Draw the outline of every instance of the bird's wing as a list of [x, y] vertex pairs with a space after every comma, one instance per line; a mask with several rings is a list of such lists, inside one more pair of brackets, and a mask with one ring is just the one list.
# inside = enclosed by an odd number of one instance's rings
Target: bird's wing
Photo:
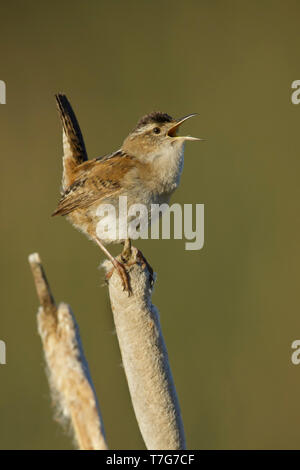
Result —
[[66, 215], [77, 209], [89, 207], [93, 202], [104, 200], [114, 195], [118, 195], [123, 186], [122, 181], [127, 172], [136, 166], [137, 162], [135, 158], [121, 152], [117, 152], [107, 159], [101, 160], [91, 160], [80, 165], [77, 169], [77, 177], [73, 183], [64, 192], [56, 210], [52, 215]]
[[63, 146], [64, 152], [63, 163], [64, 167], [63, 176], [63, 189], [65, 189], [74, 182], [74, 169], [79, 165], [88, 160], [87, 152], [84, 141], [76, 116], [65, 94], [60, 94], [55, 95], [58, 111], [62, 122], [63, 130]]

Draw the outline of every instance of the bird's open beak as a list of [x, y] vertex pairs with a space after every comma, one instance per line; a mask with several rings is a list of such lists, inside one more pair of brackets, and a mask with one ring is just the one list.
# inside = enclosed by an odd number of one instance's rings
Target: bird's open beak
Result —
[[190, 118], [198, 115], [198, 113], [192, 113], [194, 114], [190, 114], [176, 121], [176, 122], [169, 130], [167, 134], [169, 137], [178, 138], [186, 140], [195, 141], [199, 141], [204, 140], [204, 139], [188, 136], [177, 136], [178, 128], [179, 130], [180, 125], [188, 119]]

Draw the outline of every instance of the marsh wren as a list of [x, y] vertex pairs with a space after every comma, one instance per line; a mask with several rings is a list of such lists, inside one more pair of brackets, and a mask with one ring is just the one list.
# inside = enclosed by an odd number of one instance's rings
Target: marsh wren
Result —
[[152, 204], [168, 203], [170, 197], [179, 184], [183, 166], [185, 141], [203, 140], [194, 137], [177, 135], [180, 125], [196, 114], [191, 114], [180, 119], [174, 119], [166, 113], [156, 112], [146, 115], [140, 120], [124, 141], [120, 149], [108, 155], [88, 160], [86, 149], [77, 119], [66, 96], [59, 93], [56, 97], [57, 106], [63, 127], [63, 145], [64, 149], [63, 166], [62, 195], [57, 208], [52, 215], [64, 215], [77, 228], [98, 244], [101, 249], [110, 260], [122, 279], [123, 287], [130, 294], [130, 282], [125, 266], [109, 253], [105, 245], [109, 243], [124, 243], [124, 250], [130, 249], [130, 240], [117, 237], [104, 239], [99, 239], [96, 228], [99, 221], [98, 208], [101, 203], [110, 204], [118, 208], [119, 196], [127, 196], [128, 205], [139, 203], [143, 204], [150, 210]]

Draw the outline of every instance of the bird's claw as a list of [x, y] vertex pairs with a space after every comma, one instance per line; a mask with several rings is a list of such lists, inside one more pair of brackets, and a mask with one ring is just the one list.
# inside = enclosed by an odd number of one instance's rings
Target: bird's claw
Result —
[[128, 292], [128, 296], [131, 296], [132, 292], [129, 275], [123, 263], [122, 263], [115, 259], [115, 262], [112, 264], [114, 265], [113, 269], [106, 274], [106, 278], [108, 281], [111, 277], [113, 273], [114, 269], [116, 269], [120, 277], [122, 283], [123, 291]]

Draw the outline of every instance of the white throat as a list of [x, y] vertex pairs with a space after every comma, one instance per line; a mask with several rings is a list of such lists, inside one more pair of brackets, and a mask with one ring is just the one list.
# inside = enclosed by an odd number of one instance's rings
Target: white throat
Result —
[[179, 184], [184, 162], [184, 142], [181, 142], [176, 145], [168, 145], [163, 148], [159, 153], [153, 154], [149, 157], [152, 161], [154, 172], [156, 176], [156, 180], [158, 183], [157, 188], [159, 193], [171, 194], [178, 186]]

